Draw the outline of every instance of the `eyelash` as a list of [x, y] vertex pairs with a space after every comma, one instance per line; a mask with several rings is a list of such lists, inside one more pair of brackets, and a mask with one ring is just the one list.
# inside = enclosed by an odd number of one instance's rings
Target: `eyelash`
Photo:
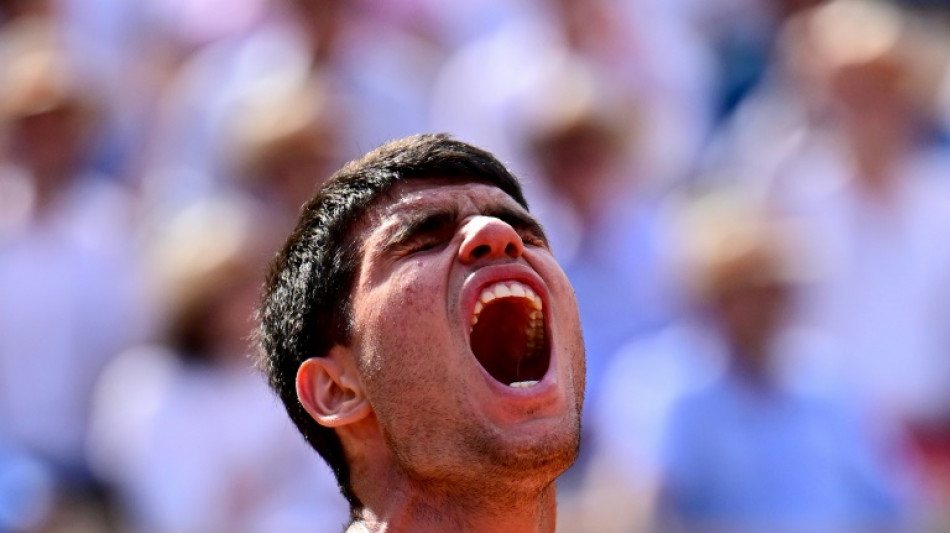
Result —
[[427, 251], [436, 247], [440, 244], [437, 239], [425, 239], [415, 243], [410, 243], [407, 247], [407, 254], [412, 254]]
[[433, 236], [426, 237], [419, 237], [406, 242], [400, 247], [401, 255], [406, 256], [431, 250], [438, 247], [446, 241]]
[[519, 234], [523, 243], [527, 245], [538, 246], [546, 246], [546, 241], [542, 238], [529, 231], [519, 232]]
[[[427, 251], [438, 247], [446, 241], [436, 237], [422, 237], [406, 243], [403, 250], [404, 255], [410, 255]], [[546, 241], [529, 230], [519, 231], [519, 235], [523, 244], [532, 246], [541, 247], [546, 246]]]

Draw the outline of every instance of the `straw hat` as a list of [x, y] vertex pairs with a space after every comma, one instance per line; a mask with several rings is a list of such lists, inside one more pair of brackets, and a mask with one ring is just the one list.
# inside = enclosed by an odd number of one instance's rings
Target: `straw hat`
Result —
[[75, 64], [68, 55], [64, 46], [60, 41], [56, 30], [49, 21], [34, 19], [26, 19], [8, 24], [0, 34], [0, 63], [5, 83], [0, 88], [0, 120], [13, 121], [30, 116], [60, 110], [69, 110], [85, 121], [90, 121], [96, 114], [96, 107], [93, 96], [80, 76]]
[[795, 286], [813, 282], [817, 273], [798, 239], [799, 230], [791, 221], [778, 218], [736, 191], [718, 191], [687, 202], [678, 218], [678, 228], [681, 266], [691, 292], [700, 299], [709, 299], [731, 290], [752, 286], [778, 284]]

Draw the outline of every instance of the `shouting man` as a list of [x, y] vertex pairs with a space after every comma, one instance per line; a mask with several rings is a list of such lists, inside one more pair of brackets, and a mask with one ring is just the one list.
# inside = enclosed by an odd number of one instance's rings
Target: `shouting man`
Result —
[[583, 342], [573, 290], [550, 252], [543, 230], [529, 213], [518, 181], [491, 154], [443, 135], [419, 135], [387, 144], [338, 170], [303, 209], [300, 221], [273, 264], [259, 311], [262, 366], [301, 433], [331, 466], [353, 513], [349, 531], [426, 532], [554, 532], [556, 516], [555, 478], [572, 464], [578, 451], [585, 371]]

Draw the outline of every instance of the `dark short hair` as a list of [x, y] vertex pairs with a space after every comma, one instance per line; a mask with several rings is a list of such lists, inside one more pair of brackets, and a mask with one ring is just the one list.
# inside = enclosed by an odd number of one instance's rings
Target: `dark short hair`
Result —
[[296, 377], [299, 366], [308, 358], [325, 356], [334, 345], [348, 345], [351, 337], [351, 294], [363, 250], [353, 233], [374, 202], [400, 181], [445, 178], [485, 182], [498, 187], [527, 209], [527, 204], [518, 180], [490, 153], [442, 134], [421, 134], [390, 142], [345, 165], [320, 187], [313, 198], [304, 205], [297, 225], [270, 266], [257, 315], [259, 326], [256, 336], [261, 349], [258, 363], [283, 403], [290, 417], [306, 440], [324, 459], [333, 470], [342, 492], [354, 513], [363, 506], [351, 489], [349, 469], [340, 440], [334, 430], [320, 425], [303, 408], [296, 395]]

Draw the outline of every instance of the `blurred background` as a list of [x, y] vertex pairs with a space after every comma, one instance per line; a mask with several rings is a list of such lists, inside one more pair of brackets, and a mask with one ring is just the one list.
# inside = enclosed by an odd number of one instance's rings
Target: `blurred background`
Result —
[[144, 533], [339, 532], [348, 513], [327, 469], [304, 444], [249, 362], [247, 338], [264, 266], [294, 222], [300, 204], [342, 163], [394, 137], [442, 130], [494, 152], [520, 177], [579, 298], [590, 369], [581, 458], [560, 480], [559, 532], [950, 531], [950, 2], [943, 0], [142, 0], [0, 0], [0, 533]]

